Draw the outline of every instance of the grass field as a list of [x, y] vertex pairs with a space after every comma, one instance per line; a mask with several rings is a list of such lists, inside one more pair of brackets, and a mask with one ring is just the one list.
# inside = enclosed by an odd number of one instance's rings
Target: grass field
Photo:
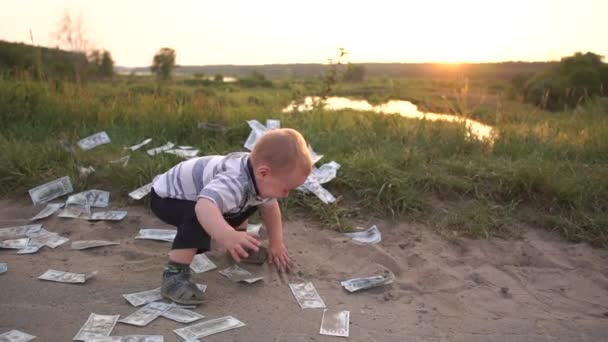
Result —
[[[126, 201], [128, 193], [181, 160], [178, 156], [163, 154], [151, 158], [141, 151], [131, 152], [130, 163], [126, 167], [108, 162], [129, 154], [122, 148], [151, 137], [154, 141], [146, 147], [160, 146], [168, 141], [201, 149], [201, 154], [222, 154], [241, 149], [249, 131], [246, 120], [280, 119], [283, 126], [299, 129], [318, 153], [326, 155], [321, 163], [334, 160], [342, 165], [337, 177], [325, 187], [339, 199], [334, 205], [325, 205], [312, 196], [296, 193], [283, 203], [288, 215], [302, 209], [313, 214], [328, 227], [347, 231], [357, 219], [372, 217], [426, 222], [451, 239], [464, 235], [477, 237], [517, 235], [518, 227], [539, 227], [558, 231], [569, 240], [589, 242], [595, 246], [608, 247], [608, 102], [597, 100], [571, 112], [550, 113], [516, 102], [508, 92], [508, 84], [497, 82], [372, 79], [363, 83], [337, 84], [332, 94], [366, 99], [375, 104], [392, 99], [410, 100], [427, 110], [458, 114], [494, 126], [498, 133], [493, 144], [479, 141], [468, 135], [464, 126], [452, 123], [415, 120], [396, 116], [345, 110], [337, 112], [317, 109], [307, 113], [281, 113], [282, 109], [292, 101], [314, 93], [322, 86], [316, 81], [275, 81], [271, 88], [242, 88], [235, 84], [185, 85], [178, 80], [159, 89], [151, 79], [122, 78], [112, 83], [90, 83], [82, 87], [67, 83], [49, 83], [24, 80], [0, 79], [0, 194], [10, 197], [25, 197], [28, 189], [68, 174], [78, 190], [95, 188], [113, 191], [113, 202]], [[71, 153], [62, 148], [61, 141], [73, 145], [80, 139], [103, 129], [109, 134], [113, 143], [85, 152], [78, 149]], [[227, 132], [216, 132], [197, 128], [201, 121], [225, 125]], [[98, 171], [84, 179], [79, 177], [77, 166], [92, 166]]]

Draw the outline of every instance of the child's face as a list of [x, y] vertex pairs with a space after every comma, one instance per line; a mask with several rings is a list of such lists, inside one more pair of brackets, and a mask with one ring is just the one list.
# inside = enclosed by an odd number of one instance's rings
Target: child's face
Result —
[[286, 198], [291, 190], [296, 188], [303, 184], [308, 176], [308, 174], [301, 171], [297, 171], [290, 173], [274, 173], [268, 168], [262, 167], [256, 173], [256, 180], [261, 197], [266, 198], [270, 197], [275, 198]]

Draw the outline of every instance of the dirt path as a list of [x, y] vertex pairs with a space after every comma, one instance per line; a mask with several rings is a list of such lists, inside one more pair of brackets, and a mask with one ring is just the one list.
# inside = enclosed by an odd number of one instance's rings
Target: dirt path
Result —
[[[311, 281], [329, 308], [351, 311], [350, 341], [608, 341], [608, 252], [591, 248], [583, 244], [569, 244], [546, 232], [530, 231], [519, 241], [491, 240], [463, 240], [456, 244], [446, 241], [425, 227], [416, 225], [379, 223], [383, 241], [375, 246], [356, 246], [338, 233], [321, 229], [302, 221], [286, 222], [286, 238], [295, 266], [289, 275], [281, 276], [264, 266], [246, 268], [265, 277], [265, 281], [251, 285], [233, 284], [215, 270], [195, 275], [195, 281], [208, 285], [208, 302], [194, 310], [210, 318], [231, 315], [246, 323], [245, 327], [205, 338], [210, 341], [331, 341], [339, 338], [319, 335], [322, 310], [300, 308], [286, 284], [290, 282]], [[0, 333], [16, 328], [38, 337], [38, 341], [70, 341], [91, 313], [128, 315], [136, 310], [120, 295], [159, 287], [161, 272], [170, 243], [133, 239], [140, 228], [169, 228], [141, 207], [131, 207], [127, 218], [120, 223], [90, 222], [77, 219], [50, 218], [43, 221], [44, 228], [74, 240], [100, 239], [118, 241], [120, 245], [80, 251], [70, 250], [69, 242], [53, 250], [46, 247], [34, 255], [16, 255], [14, 250], [0, 250], [0, 262], [8, 263], [9, 271], [0, 276]], [[339, 280], [379, 273], [387, 269], [396, 274], [396, 281], [391, 285], [350, 295], [340, 287]], [[148, 334], [163, 334], [166, 341], [180, 341], [172, 330], [186, 325], [159, 317], [145, 328], [118, 323], [111, 335]], [[29, 202], [16, 202], [0, 201], [0, 228], [28, 223], [35, 211]], [[73, 272], [99, 271], [98, 275], [82, 286], [41, 281], [36, 278], [49, 268]], [[220, 270], [231, 263], [222, 251], [214, 250], [209, 254]]]

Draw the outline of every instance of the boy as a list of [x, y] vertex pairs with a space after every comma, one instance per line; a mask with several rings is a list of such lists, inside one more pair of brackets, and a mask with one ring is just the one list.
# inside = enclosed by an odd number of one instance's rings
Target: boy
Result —
[[[269, 264], [275, 264], [281, 271], [288, 266], [289, 256], [284, 244], [280, 209], [276, 198], [286, 198], [290, 190], [302, 185], [312, 170], [312, 160], [305, 141], [300, 133], [292, 129], [276, 129], [268, 132], [258, 140], [251, 153], [239, 152], [221, 156], [208, 156], [190, 159], [180, 163], [164, 173], [155, 177], [151, 193], [151, 209], [161, 220], [178, 228], [163, 275], [161, 293], [164, 297], [181, 304], [197, 304], [202, 302], [204, 295], [192, 281], [189, 266], [195, 254], [207, 252], [210, 248], [210, 239], [214, 240], [227, 250], [236, 262], [267, 256]], [[269, 236], [269, 247], [267, 253], [260, 249], [260, 242], [256, 236], [233, 229], [238, 227], [243, 228], [247, 226], [247, 218], [258, 209]]]

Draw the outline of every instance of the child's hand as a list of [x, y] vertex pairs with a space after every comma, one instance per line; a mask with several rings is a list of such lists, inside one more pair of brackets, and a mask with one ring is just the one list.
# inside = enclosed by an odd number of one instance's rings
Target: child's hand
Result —
[[252, 250], [257, 252], [261, 243], [256, 237], [245, 232], [241, 232], [233, 230], [228, 230], [230, 231], [226, 231], [217, 239], [220, 244], [227, 249], [233, 258], [237, 263], [241, 261], [241, 258], [245, 258], [249, 256], [246, 250]]
[[287, 249], [283, 242], [277, 242], [275, 243], [270, 243], [268, 251], [268, 263], [271, 265], [275, 265], [280, 271], [284, 271], [288, 269], [288, 267], [290, 260]]

